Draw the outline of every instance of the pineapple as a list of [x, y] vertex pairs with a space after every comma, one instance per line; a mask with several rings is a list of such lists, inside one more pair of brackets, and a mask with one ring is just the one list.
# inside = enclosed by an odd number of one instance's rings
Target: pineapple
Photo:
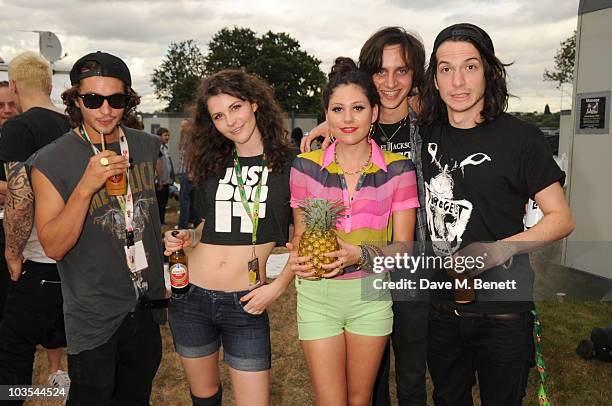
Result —
[[315, 274], [319, 277], [330, 270], [326, 270], [321, 267], [324, 264], [328, 264], [334, 262], [337, 258], [324, 256], [325, 253], [332, 252], [339, 249], [335, 231], [337, 220], [345, 208], [340, 201], [328, 201], [327, 199], [313, 198], [306, 198], [298, 205], [302, 210], [303, 218], [306, 228], [300, 239], [298, 252], [299, 256], [311, 256]]

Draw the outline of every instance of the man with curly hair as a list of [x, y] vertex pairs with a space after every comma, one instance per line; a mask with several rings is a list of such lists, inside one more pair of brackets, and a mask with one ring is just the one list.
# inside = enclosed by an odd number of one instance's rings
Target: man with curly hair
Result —
[[[48, 255], [57, 260], [62, 283], [71, 386], [67, 404], [148, 404], [153, 380], [161, 359], [161, 339], [159, 325], [165, 321], [165, 292], [163, 274], [162, 242], [154, 182], [154, 170], [159, 150], [159, 138], [143, 132], [120, 125], [141, 100], [131, 87], [131, 76], [127, 65], [118, 57], [102, 52], [87, 54], [76, 62], [70, 73], [72, 87], [61, 94], [73, 128], [56, 142], [42, 150], [32, 161], [32, 183], [36, 199], [46, 204], [36, 206], [36, 225], [41, 243]], [[106, 180], [119, 181], [121, 177], [126, 178], [126, 187], [113, 194]]]

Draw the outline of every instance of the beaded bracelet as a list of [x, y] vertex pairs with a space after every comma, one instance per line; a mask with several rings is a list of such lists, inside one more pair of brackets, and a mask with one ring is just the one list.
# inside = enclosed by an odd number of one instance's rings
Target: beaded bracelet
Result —
[[359, 245], [360, 251], [360, 256], [358, 261], [356, 265], [357, 268], [360, 269], [366, 264], [367, 258], [367, 251], [364, 245]]
[[365, 244], [361, 244], [359, 245], [361, 253], [358, 263], [356, 265], [358, 269], [369, 273], [373, 273], [374, 263], [374, 258], [379, 257], [384, 257], [384, 253], [383, 249], [375, 245]]
[[374, 257], [384, 257], [384, 254], [383, 249], [375, 245], [368, 245], [368, 246], [374, 253]]

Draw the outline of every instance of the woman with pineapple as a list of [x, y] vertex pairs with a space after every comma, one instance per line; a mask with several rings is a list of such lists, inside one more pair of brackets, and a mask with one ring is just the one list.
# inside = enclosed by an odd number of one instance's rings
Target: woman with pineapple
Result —
[[298, 325], [299, 335], [319, 405], [369, 405], [375, 378], [392, 327], [393, 317], [389, 292], [373, 289], [373, 280], [387, 277], [369, 273], [373, 256], [383, 255], [388, 242], [411, 242], [414, 234], [415, 210], [418, 206], [417, 183], [412, 162], [401, 155], [383, 151], [369, 136], [378, 114], [379, 96], [370, 75], [358, 70], [354, 62], [347, 58], [338, 58], [329, 76], [329, 81], [322, 94], [327, 122], [336, 141], [326, 149], [298, 155], [291, 169], [291, 205], [294, 209], [295, 239], [299, 237], [299, 257], [294, 253], [288, 262], [296, 275]]
[[186, 293], [174, 293], [169, 308], [169, 318], [176, 350], [180, 355], [188, 380], [194, 405], [221, 405], [221, 389], [218, 369], [219, 347], [223, 344], [225, 361], [229, 366], [236, 405], [268, 405], [271, 358], [269, 321], [265, 308], [280, 296], [294, 277], [291, 269], [282, 273], [272, 284], [265, 285], [267, 259], [274, 247], [287, 243], [289, 215], [289, 171], [294, 155], [283, 125], [282, 113], [269, 86], [255, 77], [238, 70], [225, 70], [202, 80], [193, 109], [190, 143], [187, 149], [187, 168], [198, 184], [197, 194], [204, 222], [195, 230], [181, 230], [175, 237], [169, 231], [165, 237], [166, 254], [191, 246], [188, 265], [190, 285]]

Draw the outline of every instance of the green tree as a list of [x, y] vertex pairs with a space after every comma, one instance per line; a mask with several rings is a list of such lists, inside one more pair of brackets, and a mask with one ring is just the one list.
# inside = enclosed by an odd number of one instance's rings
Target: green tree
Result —
[[546, 115], [550, 115], [551, 113], [551, 112], [550, 108], [548, 104], [546, 104], [545, 106], [544, 113], [542, 114]]
[[226, 68], [241, 68], [262, 78], [274, 88], [275, 95], [281, 106], [287, 112], [310, 113], [318, 113], [321, 109], [320, 95], [322, 86], [325, 82], [325, 76], [319, 67], [321, 61], [301, 49], [299, 42], [286, 33], [274, 33], [270, 31], [259, 37], [251, 29], [235, 27], [231, 29], [225, 27], [214, 35], [209, 44], [209, 52], [205, 58], [206, 74], [211, 74]]
[[554, 58], [555, 66], [552, 71], [546, 69], [543, 76], [544, 80], [558, 83], [557, 84], [556, 88], [561, 88], [564, 83], [572, 83], [574, 70], [576, 41], [576, 31], [574, 31], [573, 35], [560, 43], [561, 47], [558, 49]]
[[155, 93], [157, 97], [168, 102], [168, 106], [164, 110], [168, 112], [182, 112], [194, 99], [200, 79], [204, 76], [205, 70], [204, 56], [193, 39], [176, 43], [171, 43], [163, 60], [160, 66], [154, 70], [151, 81], [155, 89]]
[[560, 113], [559, 112], [547, 114], [546, 113], [542, 114], [535, 112], [515, 112], [511, 114], [523, 120], [531, 123], [539, 127], [544, 127], [559, 128]]
[[205, 70], [208, 74], [212, 74], [224, 69], [246, 67], [251, 65], [258, 57], [258, 39], [255, 32], [248, 28], [241, 28], [235, 27], [231, 30], [225, 27], [214, 35], [208, 45], [208, 53], [205, 58]]

